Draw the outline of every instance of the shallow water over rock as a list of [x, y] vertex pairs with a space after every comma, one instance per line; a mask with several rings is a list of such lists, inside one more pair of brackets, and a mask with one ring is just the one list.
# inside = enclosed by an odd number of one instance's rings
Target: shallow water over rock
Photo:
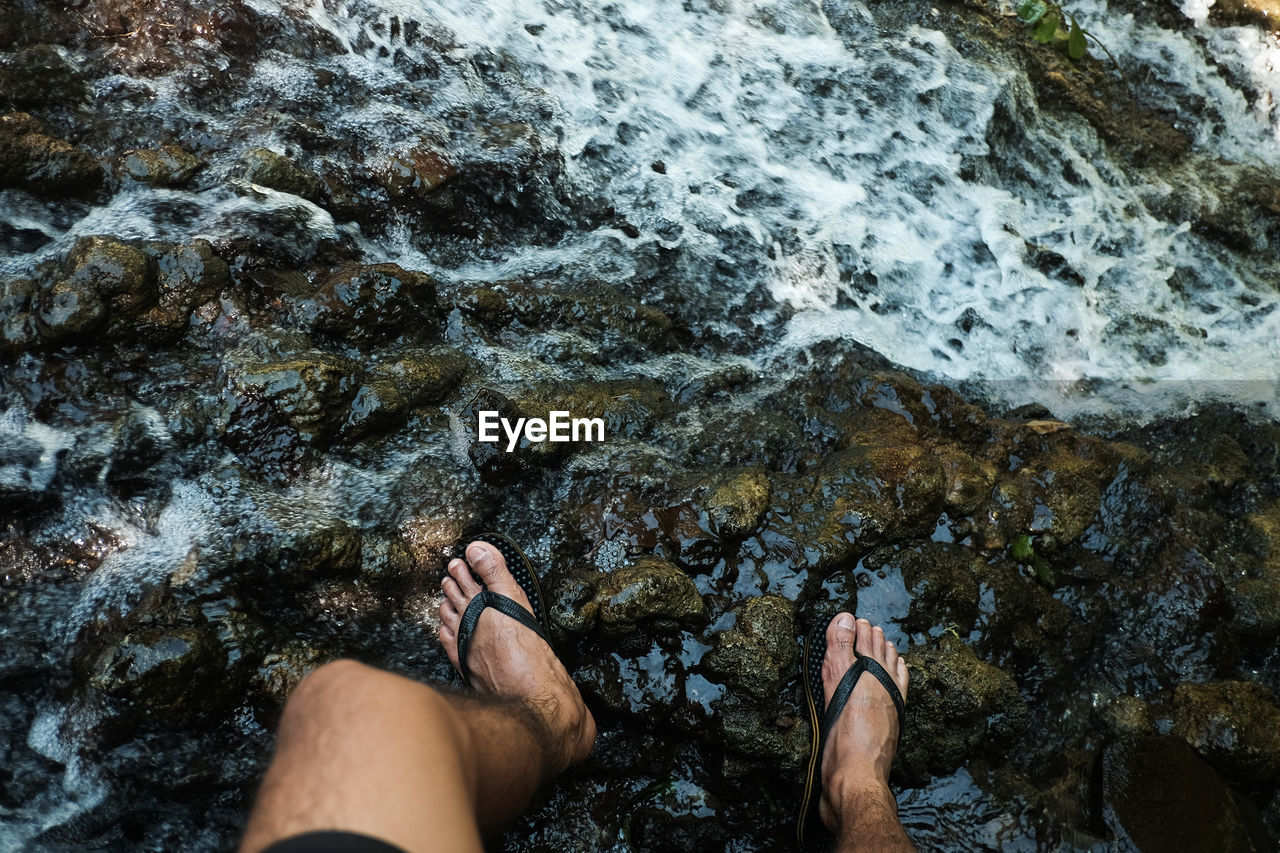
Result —
[[[449, 665], [434, 637], [440, 566], [474, 532], [508, 530], [545, 570], [549, 609], [562, 653], [602, 725], [598, 749], [495, 845], [508, 849], [772, 849], [787, 844], [809, 732], [795, 660], [798, 636], [837, 607], [857, 608], [909, 651], [913, 688], [896, 776], [903, 822], [923, 849], [1148, 848], [1187, 790], [1140, 784], [1160, 766], [1207, 780], [1223, 839], [1260, 850], [1280, 835], [1274, 736], [1280, 675], [1280, 436], [1274, 423], [1277, 146], [1270, 42], [1254, 27], [1196, 26], [1176, 9], [1071, 7], [1118, 60], [1069, 63], [994, 5], [688, 4], [672, 7], [416, 3], [94, 4], [68, 19], [27, 0], [0, 2], [0, 99], [27, 112], [0, 116], [0, 627], [0, 848], [221, 849], [237, 836], [286, 694], [315, 665], [347, 655], [422, 678], [448, 679]], [[605, 423], [604, 443], [496, 445], [476, 441], [477, 411], [541, 418], [555, 408]]]

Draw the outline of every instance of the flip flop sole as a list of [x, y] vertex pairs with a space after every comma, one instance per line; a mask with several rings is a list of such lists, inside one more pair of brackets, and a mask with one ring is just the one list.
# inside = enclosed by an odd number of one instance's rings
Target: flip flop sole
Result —
[[825, 708], [823, 693], [822, 666], [826, 650], [826, 629], [829, 624], [829, 618], [825, 623], [815, 624], [805, 638], [802, 660], [802, 671], [807, 709], [811, 726], [810, 758], [807, 766], [804, 786], [797, 820], [796, 839], [800, 850], [817, 849], [826, 830], [819, 817], [818, 808], [821, 796], [821, 724]]

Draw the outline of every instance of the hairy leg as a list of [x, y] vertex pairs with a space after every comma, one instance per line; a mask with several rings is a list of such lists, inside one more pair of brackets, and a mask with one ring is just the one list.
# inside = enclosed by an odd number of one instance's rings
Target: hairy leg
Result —
[[309, 831], [335, 829], [358, 832], [388, 841], [411, 852], [480, 850], [482, 833], [494, 830], [518, 814], [542, 782], [564, 768], [563, 752], [544, 718], [518, 699], [450, 694], [349, 660], [325, 665], [305, 679], [289, 700], [279, 730], [275, 757], [265, 777], [241, 847], [242, 853], [253, 853], [278, 840]]
[[[519, 815], [541, 783], [589, 755], [597, 730], [570, 676], [543, 639], [503, 614], [487, 609], [477, 622], [469, 656], [474, 693], [461, 694], [442, 690], [350, 661], [330, 663], [305, 678], [288, 701], [278, 734], [276, 752], [264, 780], [240, 851], [254, 853], [275, 842], [305, 832], [330, 829], [358, 832], [388, 841], [410, 852], [481, 850], [481, 836]], [[489, 588], [528, 608], [529, 601], [493, 545], [475, 541], [467, 549], [468, 562], [452, 561], [443, 588], [440, 639], [456, 668], [461, 614], [481, 588], [472, 570]]]

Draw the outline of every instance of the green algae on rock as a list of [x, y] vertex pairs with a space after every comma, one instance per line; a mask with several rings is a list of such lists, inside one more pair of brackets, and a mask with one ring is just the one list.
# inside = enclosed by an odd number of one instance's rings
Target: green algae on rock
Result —
[[602, 579], [588, 607], [596, 611], [601, 630], [608, 636], [632, 632], [639, 624], [659, 620], [686, 620], [703, 615], [705, 606], [692, 580], [676, 565], [656, 557], [647, 556], [612, 572]]

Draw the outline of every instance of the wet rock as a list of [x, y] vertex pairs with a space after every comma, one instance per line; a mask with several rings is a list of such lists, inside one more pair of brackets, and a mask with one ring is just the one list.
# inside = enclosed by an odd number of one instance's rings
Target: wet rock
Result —
[[357, 344], [386, 341], [404, 335], [418, 339], [434, 337], [439, 324], [439, 314], [436, 302], [436, 282], [426, 273], [405, 270], [396, 264], [385, 263], [366, 266], [351, 264], [336, 269], [323, 279], [312, 296], [299, 302], [296, 310], [299, 321], [320, 333]]
[[[616, 437], [639, 438], [648, 432], [654, 423], [671, 410], [671, 401], [662, 386], [648, 379], [617, 379], [600, 381], [584, 381], [568, 386], [561, 382], [543, 383], [530, 387], [512, 401], [519, 416], [546, 419], [552, 410], [567, 411], [575, 418], [601, 418], [604, 422], [605, 441]], [[544, 442], [531, 445], [522, 437], [521, 448], [543, 459], [582, 448], [582, 443], [558, 443]]]
[[492, 329], [501, 328], [516, 320], [529, 329], [578, 331], [589, 340], [602, 342], [607, 346], [616, 346], [625, 341], [637, 342], [651, 349], [663, 350], [671, 345], [672, 321], [664, 312], [630, 298], [619, 290], [601, 281], [575, 287], [561, 283], [505, 281], [487, 287], [463, 289], [455, 302], [461, 310]]
[[382, 163], [374, 166], [373, 171], [376, 180], [394, 200], [401, 200], [414, 197], [424, 199], [456, 176], [457, 171], [442, 152], [427, 142], [421, 141], [418, 145], [405, 152], [391, 155]]
[[130, 702], [153, 714], [179, 721], [189, 721], [202, 714], [215, 711], [220, 687], [224, 682], [226, 659], [216, 641], [207, 631], [194, 627], [146, 627], [131, 632], [98, 653], [89, 663], [88, 683], [100, 690]]
[[379, 364], [369, 370], [351, 405], [351, 411], [345, 428], [353, 435], [365, 434], [392, 426], [412, 409], [423, 404], [440, 400], [459, 383], [470, 365], [469, 359], [454, 350], [442, 347], [431, 350], [408, 350], [393, 360]]
[[25, 113], [12, 113], [0, 117], [0, 188], [22, 187], [38, 195], [50, 194], [54, 195], [86, 192], [95, 189], [103, 180], [103, 171], [97, 159], [87, 152], [67, 142], [45, 134], [40, 124]]
[[268, 149], [259, 147], [251, 149], [242, 156], [245, 178], [252, 183], [285, 193], [299, 196], [313, 202], [320, 202], [322, 183], [317, 175], [300, 167], [288, 157]]
[[157, 343], [171, 342], [186, 333], [194, 307], [213, 298], [231, 285], [230, 272], [227, 263], [215, 254], [207, 240], [197, 240], [188, 245], [151, 242], [144, 244], [143, 249], [152, 260], [155, 271], [156, 303], [137, 317], [137, 333], [148, 342]]
[[0, 278], [0, 352], [15, 354], [27, 351], [39, 342], [39, 332], [33, 304], [37, 291], [36, 283], [28, 278]]
[[165, 145], [158, 148], [126, 151], [121, 157], [118, 166], [119, 174], [156, 187], [177, 187], [186, 184], [203, 165], [203, 161], [176, 145]]
[[877, 430], [874, 436], [862, 432], [853, 437], [854, 444], [847, 449], [828, 454], [814, 470], [787, 483], [775, 481], [775, 503], [792, 506], [790, 523], [779, 523], [776, 529], [790, 542], [809, 551], [811, 563], [822, 575], [839, 569], [887, 539], [931, 527], [940, 510], [943, 482], [941, 470], [935, 457], [912, 436], [900, 434], [901, 441], [892, 443], [888, 434]]
[[719, 739], [730, 749], [757, 762], [763, 761], [780, 768], [789, 769], [800, 767], [807, 760], [810, 741], [808, 726], [798, 725], [792, 715], [779, 715], [777, 706], [770, 703], [763, 705], [757, 700], [743, 694], [729, 693], [716, 703], [714, 721]]
[[1216, 766], [1247, 779], [1274, 783], [1280, 780], [1280, 710], [1272, 693], [1261, 685], [1239, 680], [1196, 684], [1180, 684], [1175, 688], [1173, 707], [1174, 724], [1173, 733], [1180, 736], [1202, 756]]
[[312, 350], [283, 361], [247, 364], [232, 371], [230, 377], [232, 392], [236, 400], [236, 409], [245, 414], [251, 413], [254, 403], [265, 403], [291, 424], [303, 442], [308, 443], [333, 433], [346, 420], [348, 404], [355, 394], [363, 371], [359, 364], [349, 359]]
[[52, 106], [70, 106], [84, 99], [86, 95], [85, 85], [78, 75], [51, 45], [39, 44], [24, 49], [0, 60], [0, 103], [5, 103], [12, 108]]
[[253, 679], [253, 686], [277, 705], [282, 706], [295, 687], [307, 675], [332, 658], [303, 641], [295, 641], [265, 655]]
[[79, 239], [69, 253], [65, 267], [66, 281], [91, 288], [100, 296], [116, 328], [125, 328], [127, 322], [155, 303], [156, 287], [154, 268], [148, 255], [137, 247], [107, 237], [90, 236]]
[[1103, 795], [1107, 811], [1107, 821], [1115, 832], [1141, 850], [1182, 851], [1189, 853], [1206, 850], [1247, 852], [1255, 850], [1242, 817], [1228, 789], [1217, 775], [1183, 743], [1172, 737], [1126, 737], [1107, 747], [1103, 759]]
[[106, 308], [96, 289], [87, 282], [71, 279], [65, 279], [55, 283], [51, 288], [40, 296], [39, 307], [35, 317], [40, 334], [51, 343], [86, 343], [104, 322], [107, 315]]
[[945, 543], [927, 543], [917, 548], [907, 548], [882, 558], [872, 554], [864, 562], [867, 568], [895, 568], [900, 571], [911, 602], [910, 610], [901, 627], [912, 632], [928, 632], [950, 628], [965, 636], [972, 630], [978, 617], [980, 580], [986, 573], [986, 566], [981, 557], [970, 549]]
[[706, 508], [719, 533], [726, 536], [739, 537], [749, 534], [756, 528], [768, 509], [771, 495], [771, 486], [767, 473], [759, 470], [749, 470], [727, 477], [719, 484], [713, 487], [706, 501]]
[[1228, 592], [1233, 611], [1232, 626], [1250, 638], [1267, 639], [1280, 634], [1280, 504], [1273, 504], [1262, 511], [1248, 516], [1242, 540], [1258, 556], [1257, 560], [1247, 562], [1243, 572], [1234, 573], [1228, 580]]
[[702, 661], [707, 670], [724, 676], [730, 684], [757, 698], [775, 697], [782, 682], [791, 675], [790, 668], [796, 656], [794, 604], [778, 595], [767, 595], [750, 599], [738, 609], [735, 627], [716, 635], [714, 648]]
[[967, 644], [954, 636], [943, 634], [936, 647], [908, 653], [907, 658], [911, 676], [911, 700], [907, 705], [906, 725], [902, 738], [901, 766], [908, 776], [916, 776], [924, 772], [945, 775], [977, 755], [1002, 752], [1026, 724], [1027, 710], [1017, 685], [1009, 674], [981, 660]]
[[600, 583], [591, 602], [587, 607], [595, 610], [601, 630], [607, 635], [617, 635], [632, 632], [640, 623], [655, 620], [684, 620], [702, 615], [705, 607], [694, 583], [678, 566], [656, 557], [647, 556], [606, 576]]

